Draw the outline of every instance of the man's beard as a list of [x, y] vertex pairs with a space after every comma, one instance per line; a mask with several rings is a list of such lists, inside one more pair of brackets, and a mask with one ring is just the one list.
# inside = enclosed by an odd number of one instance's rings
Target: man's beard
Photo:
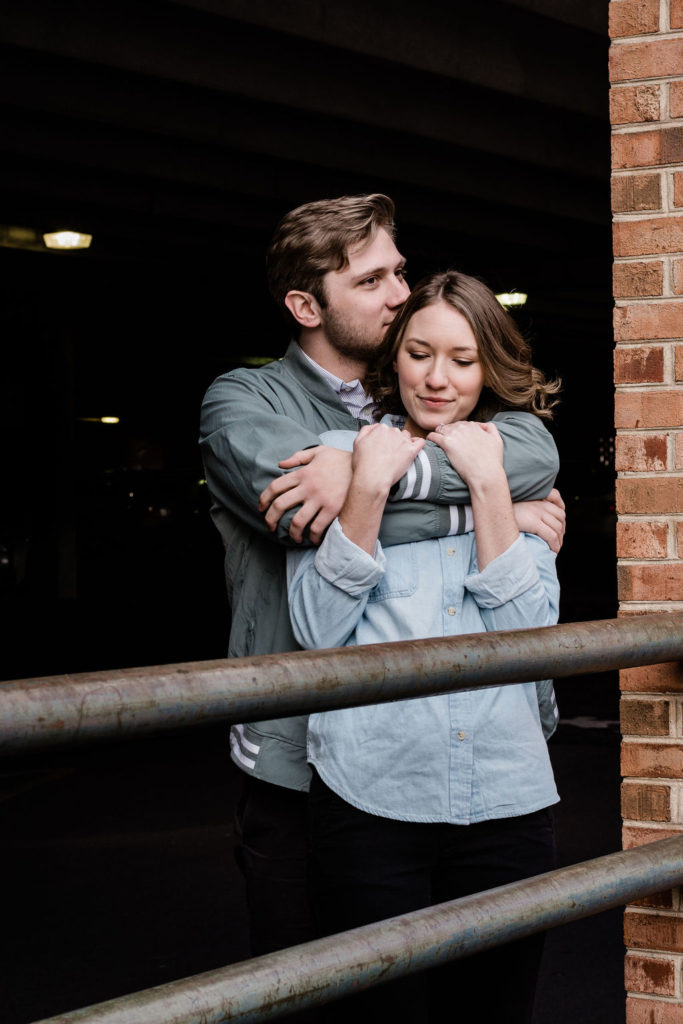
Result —
[[350, 323], [336, 313], [334, 309], [329, 307], [324, 310], [322, 319], [326, 337], [330, 344], [338, 353], [346, 358], [367, 363], [370, 358], [376, 353], [383, 339], [385, 331], [378, 332], [374, 336], [359, 326]]

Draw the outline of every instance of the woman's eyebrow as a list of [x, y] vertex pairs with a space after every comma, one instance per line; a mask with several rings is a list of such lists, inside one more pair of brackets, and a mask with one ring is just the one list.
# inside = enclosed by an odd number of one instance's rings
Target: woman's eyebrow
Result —
[[[478, 350], [476, 346], [466, 345], [455, 345], [449, 350], [453, 352], [478, 354]], [[431, 343], [416, 336], [406, 336], [405, 341], [407, 344], [408, 342], [423, 345], [427, 347], [431, 347]]]

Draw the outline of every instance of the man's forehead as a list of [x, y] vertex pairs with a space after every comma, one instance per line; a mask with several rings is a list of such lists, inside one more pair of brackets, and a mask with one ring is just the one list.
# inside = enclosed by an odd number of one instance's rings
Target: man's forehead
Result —
[[368, 272], [385, 267], [392, 269], [398, 264], [404, 261], [393, 240], [384, 228], [380, 228], [372, 239], [349, 249], [347, 256], [349, 266], [335, 273], [355, 276], [359, 273]]

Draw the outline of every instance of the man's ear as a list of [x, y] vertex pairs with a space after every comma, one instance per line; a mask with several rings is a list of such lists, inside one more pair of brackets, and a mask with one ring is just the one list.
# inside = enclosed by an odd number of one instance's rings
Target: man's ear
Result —
[[287, 293], [284, 301], [289, 311], [298, 323], [305, 328], [314, 328], [320, 325], [321, 321], [320, 307], [313, 295], [307, 292], [292, 290]]

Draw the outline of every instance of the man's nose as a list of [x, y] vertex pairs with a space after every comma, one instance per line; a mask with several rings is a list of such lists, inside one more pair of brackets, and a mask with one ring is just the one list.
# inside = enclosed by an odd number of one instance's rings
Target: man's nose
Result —
[[403, 305], [411, 292], [405, 279], [400, 277], [394, 277], [394, 283], [392, 288], [389, 293], [387, 303], [390, 308], [394, 308]]

